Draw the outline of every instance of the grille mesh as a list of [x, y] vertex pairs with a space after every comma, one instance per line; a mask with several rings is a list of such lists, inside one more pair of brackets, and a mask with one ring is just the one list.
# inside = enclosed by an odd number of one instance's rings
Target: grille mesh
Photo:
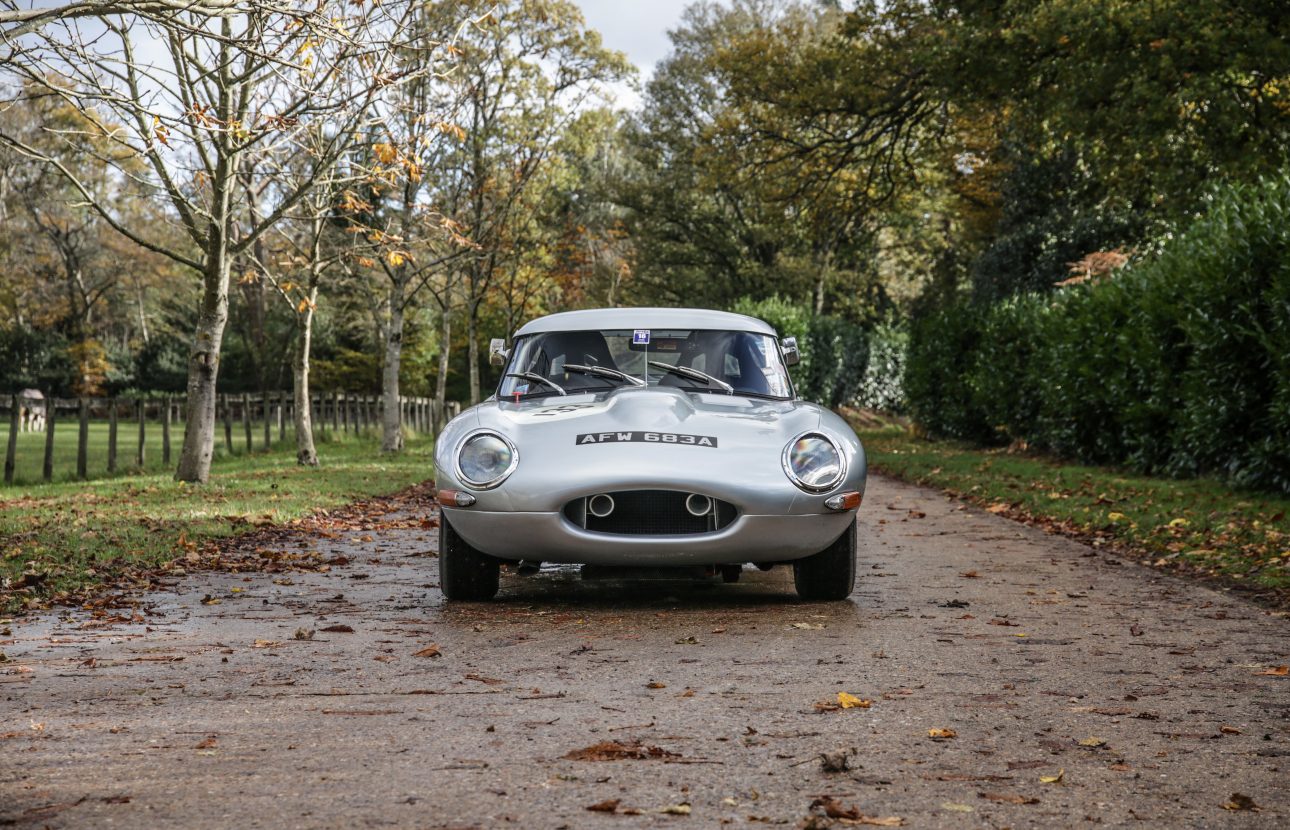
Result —
[[609, 516], [597, 517], [585, 511], [585, 499], [578, 499], [566, 506], [565, 513], [571, 520], [594, 532], [627, 535], [666, 535], [699, 534], [721, 529], [734, 520], [736, 511], [732, 504], [714, 499], [717, 510], [715, 523], [711, 516], [693, 516], [686, 510], [685, 503], [688, 493], [662, 490], [638, 490], [609, 493], [615, 501], [615, 508]]

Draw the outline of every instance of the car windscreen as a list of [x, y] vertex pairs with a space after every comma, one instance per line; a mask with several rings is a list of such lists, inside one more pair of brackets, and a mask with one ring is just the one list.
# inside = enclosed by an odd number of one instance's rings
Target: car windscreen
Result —
[[[791, 385], [775, 339], [767, 334], [741, 331], [696, 329], [596, 330], [545, 332], [517, 338], [497, 394], [503, 398], [557, 394], [556, 385], [567, 393], [605, 390], [619, 386], [638, 385], [613, 374], [619, 371], [648, 385], [725, 393], [727, 384], [734, 393], [777, 399], [791, 398]], [[672, 372], [656, 364], [679, 367], [681, 372]], [[587, 371], [576, 367], [598, 367], [604, 371]]]

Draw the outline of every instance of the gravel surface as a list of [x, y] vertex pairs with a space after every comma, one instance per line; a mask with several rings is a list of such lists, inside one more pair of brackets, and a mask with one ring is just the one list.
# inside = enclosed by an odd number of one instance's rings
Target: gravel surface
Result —
[[[433, 509], [392, 529], [346, 530], [329, 538], [286, 540], [284, 546], [342, 558], [326, 573], [197, 574], [147, 598], [152, 611], [139, 622], [99, 626], [82, 612], [49, 614], [9, 624], [0, 647], [0, 826], [540, 828], [751, 825], [826, 827], [866, 818], [911, 827], [1276, 827], [1290, 824], [1290, 679], [1275, 672], [1290, 661], [1290, 622], [1283, 616], [956, 503], [926, 490], [874, 477], [860, 517], [860, 579], [851, 602], [809, 605], [795, 600], [789, 570], [745, 571], [739, 583], [580, 579], [572, 569], [546, 569], [535, 577], [507, 576], [495, 603], [446, 605], [437, 587]], [[838, 708], [839, 692], [860, 700], [851, 708]]]

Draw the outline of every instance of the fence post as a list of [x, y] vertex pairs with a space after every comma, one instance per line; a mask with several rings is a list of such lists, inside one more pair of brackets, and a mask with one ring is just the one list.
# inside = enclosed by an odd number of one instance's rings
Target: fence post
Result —
[[331, 416], [332, 432], [340, 432], [339, 411], [339, 405], [340, 399], [339, 392], [333, 391], [331, 397]]
[[226, 394], [219, 395], [220, 405], [222, 409], [222, 415], [225, 437], [225, 443], [227, 452], [231, 456], [233, 452], [232, 424], [230, 408], [228, 402], [228, 398]]
[[17, 438], [20, 425], [20, 414], [19, 397], [16, 393], [11, 395], [10, 404], [11, 408], [9, 430], [4, 468], [4, 481], [6, 485], [12, 484], [16, 465]]
[[272, 429], [271, 406], [270, 395], [267, 390], [261, 392], [261, 412], [263, 419], [263, 447], [266, 451], [271, 447], [272, 439]]
[[163, 464], [169, 466], [171, 462], [171, 427], [173, 404], [170, 396], [164, 396], [162, 400], [162, 410], [161, 414], [162, 424], [162, 444]]
[[146, 399], [141, 398], [136, 400], [136, 404], [138, 412], [138, 440], [136, 458], [136, 466], [141, 469], [146, 465], [146, 409], [147, 403]]
[[340, 408], [340, 415], [342, 426], [342, 431], [347, 435], [350, 430], [349, 405], [350, 405], [349, 396], [343, 393], [338, 393], [338, 400]]
[[118, 405], [117, 399], [114, 397], [109, 399], [109, 425], [107, 470], [109, 474], [116, 474], [117, 468]]
[[251, 416], [251, 403], [249, 393], [243, 392], [241, 402], [241, 418], [245, 435], [246, 450], [249, 455], [253, 450], [253, 434]]
[[88, 477], [88, 443], [89, 421], [89, 400], [82, 396], [78, 402], [78, 413], [79, 421], [77, 453], [77, 478], [85, 481]]
[[285, 441], [285, 425], [286, 403], [286, 392], [282, 390], [278, 390], [278, 401], [276, 411], [277, 428], [279, 441]]
[[57, 409], [56, 400], [52, 394], [47, 398], [46, 411], [46, 438], [42, 474], [43, 481], [52, 481], [53, 473], [53, 462], [55, 427]]

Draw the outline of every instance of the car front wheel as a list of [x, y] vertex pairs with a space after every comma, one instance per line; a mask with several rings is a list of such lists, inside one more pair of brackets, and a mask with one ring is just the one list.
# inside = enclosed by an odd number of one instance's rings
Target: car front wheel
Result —
[[824, 551], [793, 562], [795, 587], [800, 598], [809, 601], [836, 601], [846, 599], [853, 591], [856, 567], [857, 528], [854, 518], [847, 530]]
[[491, 599], [499, 589], [500, 561], [473, 548], [452, 528], [446, 517], [441, 513], [440, 519], [439, 558], [440, 587], [445, 597], [450, 600], [479, 601]]

